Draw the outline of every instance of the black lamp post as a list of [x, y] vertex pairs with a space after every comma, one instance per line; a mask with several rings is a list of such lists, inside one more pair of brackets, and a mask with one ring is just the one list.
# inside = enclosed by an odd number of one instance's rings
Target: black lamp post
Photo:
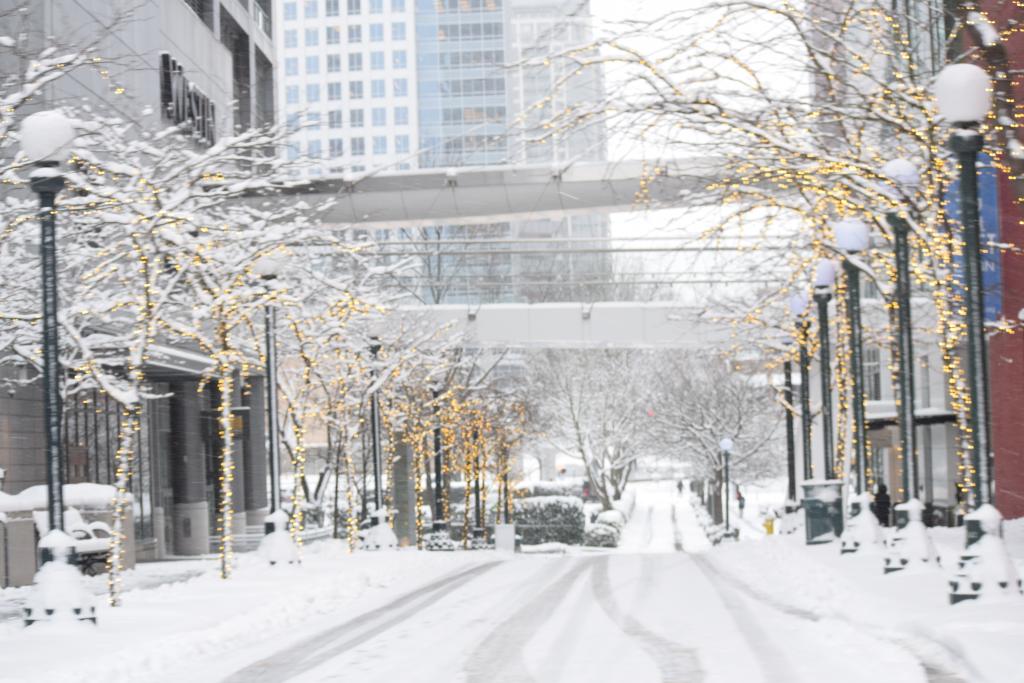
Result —
[[[904, 501], [916, 497], [920, 489], [917, 458], [915, 419], [915, 370], [911, 316], [911, 285], [909, 269], [909, 241], [910, 225], [904, 216], [892, 210], [885, 216], [893, 232], [896, 269], [897, 341], [899, 360], [898, 389], [899, 393], [899, 431], [901, 450], [904, 462], [902, 484], [905, 491]], [[919, 181], [917, 170], [910, 162], [900, 159], [889, 161], [883, 168], [883, 173], [895, 181], [905, 193], [914, 191]]]
[[985, 141], [978, 130], [979, 123], [987, 117], [991, 104], [991, 82], [984, 70], [972, 64], [956, 64], [945, 67], [936, 80], [935, 91], [939, 111], [954, 129], [949, 142], [950, 148], [957, 156], [959, 168], [960, 212], [964, 245], [964, 284], [967, 314], [967, 364], [971, 395], [969, 417], [972, 447], [972, 463], [975, 479], [975, 507], [991, 502], [990, 475], [991, 442], [990, 437], [990, 409], [988, 391], [988, 364], [984, 325], [984, 306], [976, 159]]
[[836, 222], [833, 228], [838, 249], [846, 255], [842, 262], [847, 281], [847, 311], [850, 330], [851, 364], [853, 403], [854, 451], [856, 462], [856, 491], [861, 494], [864, 490], [866, 478], [866, 429], [863, 356], [863, 339], [860, 304], [860, 269], [850, 257], [867, 250], [870, 245], [870, 229], [862, 220], [851, 218]]
[[801, 438], [803, 466], [803, 480], [810, 480], [813, 476], [812, 450], [811, 439], [811, 423], [812, 419], [809, 388], [809, 373], [810, 361], [808, 349], [810, 321], [807, 316], [808, 300], [806, 294], [799, 292], [790, 297], [789, 302], [790, 310], [796, 320], [797, 336], [799, 355], [801, 431]]
[[[264, 310], [265, 334], [265, 362], [267, 413], [268, 458], [270, 481], [270, 490], [269, 511], [271, 516], [281, 508], [280, 472], [280, 450], [278, 428], [278, 407], [276, 337], [276, 307], [268, 301]], [[254, 272], [265, 282], [269, 290], [278, 277], [283, 265], [282, 260], [273, 255], [267, 255], [258, 260], [253, 267]], [[272, 520], [268, 517], [265, 532], [270, 533], [274, 531]]]
[[[380, 422], [379, 393], [375, 388], [371, 395], [370, 409], [371, 427], [371, 452], [373, 468], [375, 510], [373, 516], [373, 525], [381, 523], [380, 515], [383, 507], [383, 500], [381, 462], [381, 445]], [[371, 382], [375, 384], [377, 379], [376, 363], [381, 346], [373, 336], [370, 348], [373, 365], [371, 369]]]
[[784, 383], [784, 400], [786, 404], [785, 416], [786, 422], [787, 468], [787, 501], [796, 501], [796, 474], [795, 451], [795, 436], [793, 410], [792, 362], [788, 359], [783, 363]]
[[729, 511], [730, 503], [730, 472], [729, 468], [731, 452], [733, 448], [733, 442], [729, 437], [725, 437], [719, 442], [720, 449], [723, 455], [724, 467], [725, 492], [724, 497], [724, 519], [727, 536], [729, 534], [730, 528], [730, 515]]
[[[63, 500], [64, 457], [61, 433], [62, 399], [61, 401], [58, 326], [58, 276], [56, 246], [55, 198], [64, 186], [64, 178], [60, 170], [60, 163], [67, 157], [68, 149], [75, 136], [71, 122], [59, 111], [42, 111], [27, 117], [20, 129], [22, 149], [35, 165], [30, 178], [31, 189], [39, 196], [41, 237], [40, 242], [42, 310], [42, 337], [44, 412], [47, 488], [47, 505], [50, 530], [64, 531]], [[55, 559], [45, 546], [40, 554], [43, 563]]]
[[831, 291], [835, 278], [835, 264], [829, 260], [820, 260], [817, 266], [813, 299], [817, 303], [819, 331], [820, 349], [819, 353], [822, 397], [822, 427], [825, 479], [832, 479], [834, 474], [834, 430], [832, 420], [831, 371], [831, 354], [830, 349], [828, 305], [832, 295]]
[[41, 237], [40, 243], [42, 299], [42, 337], [45, 452], [46, 456], [48, 531], [39, 542], [40, 569], [35, 578], [35, 590], [23, 608], [25, 624], [52, 619], [58, 614], [79, 620], [97, 621], [91, 596], [81, 584], [81, 575], [69, 564], [74, 562], [74, 541], [64, 532], [63, 503], [64, 457], [61, 430], [62, 402], [60, 388], [61, 371], [59, 357], [58, 320], [58, 277], [56, 243], [55, 200], [65, 183], [59, 165], [67, 156], [75, 135], [71, 121], [58, 111], [41, 111], [26, 117], [20, 128], [21, 147], [25, 155], [35, 166], [30, 175], [30, 187], [39, 196]]
[[444, 514], [443, 495], [443, 450], [442, 427], [440, 419], [440, 407], [438, 402], [442, 392], [436, 388], [432, 390], [434, 419], [433, 439], [434, 451], [434, 480], [435, 493], [434, 497], [435, 507], [433, 526], [434, 533], [447, 531], [447, 521]]

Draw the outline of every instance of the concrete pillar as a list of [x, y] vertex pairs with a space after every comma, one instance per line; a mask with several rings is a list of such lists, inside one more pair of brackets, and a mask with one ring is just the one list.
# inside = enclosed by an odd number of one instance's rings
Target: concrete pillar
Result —
[[395, 534], [398, 538], [400, 546], [414, 545], [416, 541], [416, 506], [415, 483], [412, 475], [413, 469], [412, 465], [413, 453], [411, 447], [407, 444], [401, 442], [396, 449], [397, 458], [393, 466], [393, 479], [392, 485], [394, 505], [397, 510], [394, 527]]
[[245, 446], [244, 481], [244, 508], [248, 525], [262, 525], [268, 510], [268, 465], [266, 443], [265, 382], [263, 377], [250, 377], [249, 388], [243, 397], [243, 404], [248, 407], [243, 438]]
[[209, 504], [206, 497], [206, 464], [201, 429], [201, 398], [197, 391], [197, 382], [177, 382], [170, 385], [173, 394], [171, 398], [171, 449], [168, 460], [174, 503], [172, 514], [173, 537], [170, 546], [175, 554], [182, 555], [204, 554], [209, 552], [210, 533], [209, 526]]

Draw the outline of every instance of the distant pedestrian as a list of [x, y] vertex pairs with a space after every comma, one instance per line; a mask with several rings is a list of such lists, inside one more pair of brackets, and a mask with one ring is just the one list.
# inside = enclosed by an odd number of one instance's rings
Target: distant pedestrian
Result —
[[746, 500], [738, 487], [737, 486], [736, 492], [737, 498], [740, 515], [741, 519], [743, 516]]
[[880, 482], [872, 505], [872, 509], [879, 522], [883, 526], [889, 526], [889, 519], [891, 504], [891, 499], [888, 493], [886, 485]]
[[678, 495], [681, 495], [683, 490], [683, 484], [682, 480], [678, 480], [677, 483], [677, 489]]

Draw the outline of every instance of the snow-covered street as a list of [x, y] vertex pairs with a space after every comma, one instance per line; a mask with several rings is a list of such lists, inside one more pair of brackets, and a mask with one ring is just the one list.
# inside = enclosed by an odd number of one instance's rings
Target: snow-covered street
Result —
[[[637, 484], [637, 504], [618, 550], [567, 549], [563, 552], [508, 555], [492, 552], [425, 553], [412, 551], [348, 554], [330, 542], [308, 547], [303, 567], [274, 571], [244, 556], [233, 582], [222, 582], [212, 566], [201, 576], [156, 588], [143, 585], [127, 592], [124, 608], [101, 610], [100, 627], [43, 625], [24, 630], [11, 619], [0, 630], [0, 681], [140, 680], [163, 681], [375, 681], [556, 682], [629, 680], [634, 682], [715, 681], [1008, 681], [1017, 675], [989, 651], [988, 670], [972, 666], [971, 659], [985, 652], [984, 643], [968, 637], [973, 627], [993, 637], [1012, 638], [1023, 632], [1020, 604], [945, 606], [940, 576], [885, 577], [891, 594], [884, 593], [880, 577], [856, 584], [849, 578], [865, 571], [869, 558], [839, 558], [835, 548], [806, 548], [793, 537], [753, 539], [711, 549], [698, 526], [688, 499], [677, 494], [671, 482]], [[926, 629], [916, 621], [945, 618], [945, 628]], [[914, 586], [925, 587], [902, 602], [891, 602]], [[931, 613], [915, 608], [921, 597], [932, 600]], [[63, 654], [59, 660], [44, 659], [55, 648]], [[886, 601], [906, 618], [886, 613]]]

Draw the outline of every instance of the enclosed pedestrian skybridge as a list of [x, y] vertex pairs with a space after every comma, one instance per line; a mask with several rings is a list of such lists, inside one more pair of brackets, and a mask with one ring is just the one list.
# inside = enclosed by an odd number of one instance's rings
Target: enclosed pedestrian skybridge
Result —
[[408, 171], [381, 171], [316, 180], [291, 186], [285, 193], [300, 195], [313, 206], [325, 206], [319, 217], [328, 225], [352, 225], [370, 228], [416, 227], [429, 225], [486, 223], [581, 214], [702, 205], [717, 200], [710, 186], [722, 179], [722, 162], [706, 158], [656, 161], [578, 162], [563, 164], [424, 169]]
[[730, 326], [703, 316], [700, 308], [664, 302], [641, 303], [633, 302], [602, 302], [593, 304], [571, 303], [449, 305], [412, 306], [399, 308], [396, 312], [424, 325], [448, 329], [461, 334], [465, 345], [477, 348], [686, 348], [695, 349], [719, 347], [730, 339]]

